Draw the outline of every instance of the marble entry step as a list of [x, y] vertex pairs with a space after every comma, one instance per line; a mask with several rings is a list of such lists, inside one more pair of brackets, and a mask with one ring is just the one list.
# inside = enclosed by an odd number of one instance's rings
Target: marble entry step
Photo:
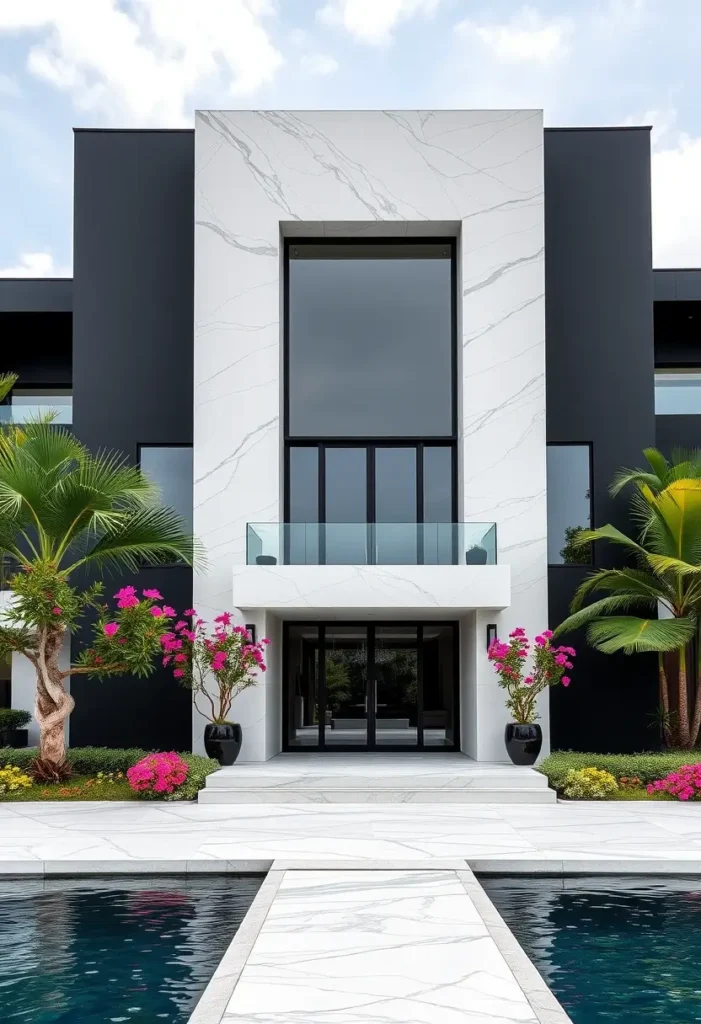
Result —
[[200, 794], [199, 803], [404, 803], [556, 803], [556, 794], [548, 788], [547, 778], [532, 769], [503, 765], [474, 764], [467, 759], [455, 763], [452, 770], [435, 771], [438, 766], [427, 766], [425, 761], [400, 768], [388, 762], [373, 767], [359, 759], [356, 771], [347, 764], [304, 763], [295, 771], [289, 760], [281, 763], [274, 759], [264, 764], [243, 764], [221, 769], [207, 778], [206, 788]]

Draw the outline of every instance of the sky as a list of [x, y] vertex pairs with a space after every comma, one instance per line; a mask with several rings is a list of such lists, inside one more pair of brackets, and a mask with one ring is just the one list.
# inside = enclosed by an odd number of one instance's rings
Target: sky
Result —
[[71, 273], [73, 127], [191, 127], [196, 108], [544, 108], [546, 126], [652, 124], [653, 238], [654, 266], [701, 266], [701, 0], [390, 0], [0, 0], [0, 276], [63, 276]]

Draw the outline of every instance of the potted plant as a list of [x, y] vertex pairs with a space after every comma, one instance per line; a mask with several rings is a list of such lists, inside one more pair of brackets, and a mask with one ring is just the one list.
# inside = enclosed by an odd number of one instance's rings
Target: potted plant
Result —
[[517, 765], [534, 765], [542, 747], [542, 729], [537, 723], [536, 701], [539, 694], [548, 687], [562, 683], [566, 688], [570, 683], [570, 677], [565, 673], [573, 668], [572, 658], [577, 655], [572, 647], [551, 645], [552, 631], [546, 630], [534, 639], [531, 674], [524, 674], [531, 646], [523, 628], [519, 627], [510, 633], [508, 643], [495, 639], [489, 647], [488, 658], [493, 663], [501, 687], [507, 691], [506, 706], [514, 719], [505, 727], [505, 745], [511, 761]]
[[163, 637], [163, 664], [172, 666], [174, 676], [184, 685], [192, 690], [195, 707], [210, 723], [205, 727], [204, 744], [208, 756], [217, 760], [223, 766], [232, 765], [238, 756], [242, 742], [242, 727], [228, 718], [234, 697], [257, 682], [255, 672], [266, 670], [264, 651], [270, 642], [266, 637], [256, 644], [245, 626], [234, 625], [231, 613], [225, 612], [215, 618], [215, 630], [209, 635], [204, 620], [198, 618], [194, 609], [188, 609], [184, 614], [190, 621], [185, 618], [176, 623], [174, 630]]
[[31, 713], [23, 710], [0, 708], [0, 747], [24, 748], [28, 746], [28, 731], [26, 727], [32, 718]]

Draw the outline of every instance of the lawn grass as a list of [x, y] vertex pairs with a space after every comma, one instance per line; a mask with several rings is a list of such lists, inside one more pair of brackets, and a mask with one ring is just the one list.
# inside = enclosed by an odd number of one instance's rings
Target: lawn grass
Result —
[[132, 801], [138, 799], [126, 780], [118, 780], [96, 784], [87, 778], [77, 776], [64, 783], [47, 785], [34, 784], [30, 787], [0, 794], [0, 802], [58, 801], [62, 802], [93, 801]]

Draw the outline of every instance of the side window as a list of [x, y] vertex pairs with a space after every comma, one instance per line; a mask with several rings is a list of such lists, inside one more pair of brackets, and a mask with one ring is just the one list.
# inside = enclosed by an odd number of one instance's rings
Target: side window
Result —
[[549, 565], [591, 565], [591, 545], [579, 549], [574, 543], [574, 537], [578, 530], [592, 527], [591, 470], [591, 449], [589, 444], [553, 444], [547, 446], [548, 561]]
[[193, 523], [193, 451], [191, 446], [161, 446], [141, 445], [139, 457], [142, 472], [160, 488], [162, 503], [175, 509], [185, 522], [187, 531], [192, 533]]

